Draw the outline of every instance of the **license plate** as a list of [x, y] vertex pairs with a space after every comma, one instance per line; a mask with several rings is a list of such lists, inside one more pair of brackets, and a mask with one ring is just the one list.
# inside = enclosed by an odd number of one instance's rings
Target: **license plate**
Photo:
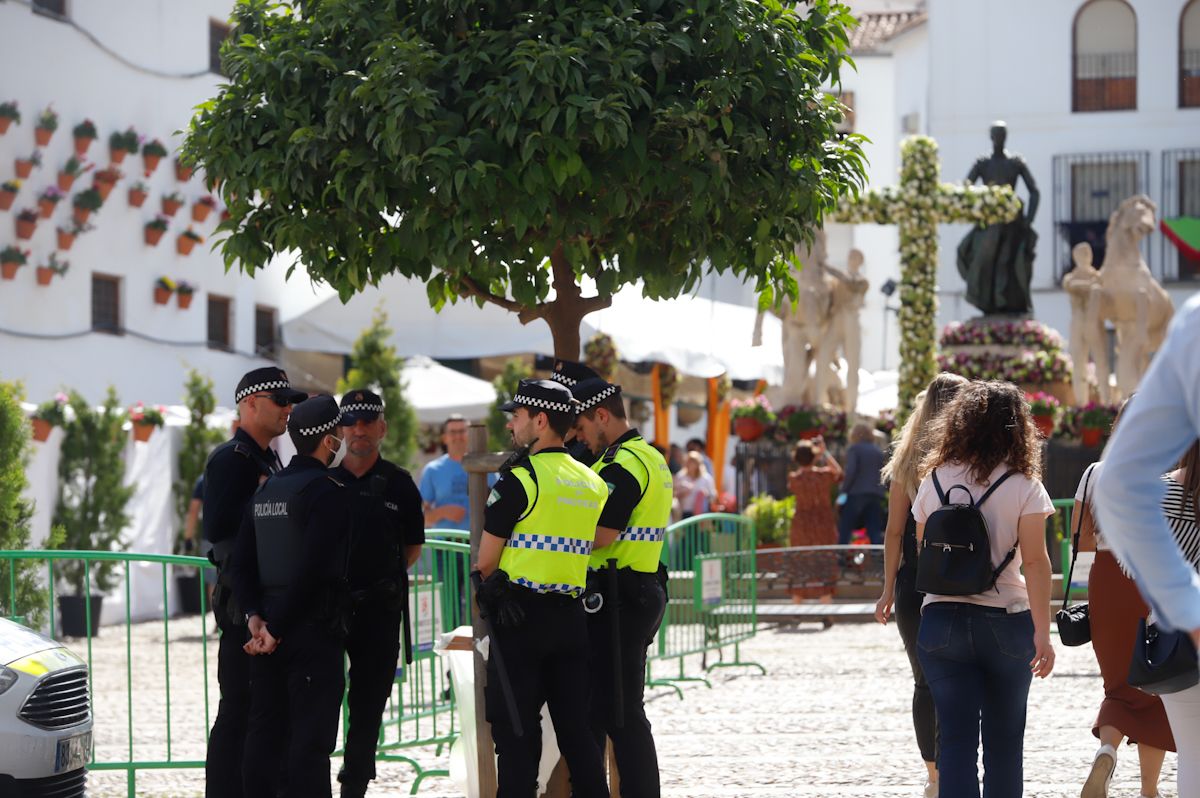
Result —
[[92, 744], [92, 731], [83, 734], [57, 741], [57, 745], [54, 773], [57, 774], [76, 770], [84, 766], [88, 761]]

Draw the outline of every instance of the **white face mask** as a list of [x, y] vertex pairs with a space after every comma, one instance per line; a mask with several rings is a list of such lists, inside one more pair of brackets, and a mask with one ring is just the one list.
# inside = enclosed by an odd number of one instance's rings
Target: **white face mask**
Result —
[[337, 439], [339, 443], [337, 450], [333, 453], [333, 457], [329, 464], [329, 468], [336, 468], [341, 464], [347, 453], [348, 449], [348, 444], [347, 439], [344, 435]]

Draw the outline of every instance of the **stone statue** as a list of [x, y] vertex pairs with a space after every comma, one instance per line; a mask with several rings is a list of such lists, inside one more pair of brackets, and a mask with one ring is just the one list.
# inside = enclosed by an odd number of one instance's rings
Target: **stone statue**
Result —
[[1030, 287], [1036, 239], [1032, 224], [1038, 205], [1039, 192], [1026, 164], [1021, 157], [1004, 149], [1007, 136], [1007, 124], [999, 121], [991, 126], [992, 154], [977, 160], [966, 177], [969, 184], [981, 179], [987, 185], [1007, 185], [1014, 188], [1019, 177], [1023, 180], [1029, 192], [1029, 201], [1025, 214], [1010, 222], [972, 229], [959, 245], [957, 255], [958, 271], [967, 284], [966, 299], [986, 315], [1001, 314], [1029, 314], [1032, 310]]
[[[779, 403], [834, 404], [852, 414], [857, 402], [858, 369], [861, 361], [861, 328], [859, 317], [869, 283], [859, 274], [864, 260], [860, 251], [851, 250], [848, 260], [848, 274], [827, 263], [826, 239], [823, 231], [817, 231], [811, 248], [796, 247], [796, 254], [802, 266], [797, 276], [798, 297], [794, 305], [783, 303], [774, 310], [782, 322], [782, 346], [784, 357], [784, 383], [779, 392]], [[847, 361], [848, 381], [843, 385], [837, 367], [839, 353]], [[755, 326], [754, 344], [761, 343], [761, 312]]]
[[1100, 402], [1111, 403], [1110, 384], [1111, 368], [1109, 363], [1103, 313], [1104, 291], [1101, 272], [1094, 267], [1092, 247], [1084, 241], [1073, 248], [1074, 269], [1063, 278], [1063, 287], [1070, 299], [1072, 316], [1070, 329], [1069, 352], [1074, 365], [1072, 381], [1075, 400], [1078, 405], [1086, 404], [1090, 400], [1086, 367], [1090, 357], [1094, 364]]
[[1101, 301], [1101, 315], [1115, 326], [1117, 339], [1117, 389], [1120, 399], [1131, 395], [1148, 367], [1153, 354], [1161, 346], [1174, 311], [1170, 297], [1152, 275], [1140, 252], [1139, 242], [1155, 228], [1156, 205], [1146, 195], [1136, 195], [1125, 199], [1111, 215], [1106, 232], [1106, 251], [1100, 274], [1102, 288]]

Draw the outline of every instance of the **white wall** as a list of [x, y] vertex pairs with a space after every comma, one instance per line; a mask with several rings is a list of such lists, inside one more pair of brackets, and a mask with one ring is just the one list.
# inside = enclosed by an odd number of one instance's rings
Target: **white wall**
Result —
[[[14, 281], [0, 282], [0, 330], [0, 379], [22, 379], [30, 399], [41, 402], [62, 385], [76, 388], [95, 401], [113, 383], [124, 402], [173, 403], [180, 398], [186, 368], [195, 366], [213, 377], [223, 403], [242, 373], [267, 362], [247, 355], [207, 349], [206, 293], [232, 297], [232, 344], [239, 353], [254, 352], [254, 306], [295, 305], [286, 295], [312, 295], [304, 280], [284, 288], [283, 269], [273, 266], [253, 280], [225, 271], [220, 255], [210, 252], [208, 240], [185, 258], [175, 252], [175, 238], [190, 222], [190, 206], [180, 210], [157, 248], [143, 244], [142, 226], [160, 210], [160, 196], [178, 189], [190, 203], [206, 193], [199, 176], [184, 184], [177, 183], [169, 157], [150, 178], [141, 176], [141, 156], [129, 156], [120, 168], [125, 174], [93, 221], [95, 230], [78, 238], [71, 250], [61, 256], [72, 264], [69, 272], [46, 287], [35, 285], [34, 266], [55, 250], [55, 226], [68, 223], [72, 211], [70, 197], [61, 201], [52, 219], [40, 221], [33, 240], [19, 243], [33, 255]], [[25, 4], [0, 3], [0, 27], [6, 43], [0, 52], [0, 74], [5, 75], [0, 101], [17, 100], [24, 120], [0, 139], [0, 179], [10, 178], [13, 158], [31, 153], [37, 116], [48, 103], [59, 113], [59, 129], [42, 153], [43, 165], [23, 186], [10, 214], [0, 214], [0, 247], [16, 241], [12, 217], [21, 207], [31, 207], [73, 152], [71, 129], [85, 118], [92, 119], [101, 134], [87, 155], [101, 167], [108, 164], [108, 134], [129, 127], [176, 150], [195, 106], [215, 93], [220, 77], [208, 72], [209, 20], [227, 18], [231, 0], [92, 0], [69, 3], [73, 20], [116, 55], [106, 52], [70, 25], [32, 13]], [[121, 336], [92, 333], [60, 340], [39, 340], [27, 336], [59, 336], [91, 330], [91, 274], [95, 272], [121, 277], [122, 324], [132, 333]], [[161, 274], [199, 285], [190, 310], [153, 304], [152, 285]], [[139, 178], [149, 184], [151, 196], [141, 209], [128, 206], [127, 187]], [[207, 239], [218, 219], [214, 212], [205, 223], [191, 225]], [[91, 185], [90, 175], [77, 181], [71, 195]], [[168, 343], [138, 340], [134, 332]]]
[[[1057, 250], [1053, 219], [1054, 178], [1051, 159], [1057, 155], [1117, 151], [1149, 151], [1149, 192], [1159, 202], [1162, 190], [1162, 151], [1200, 145], [1200, 109], [1177, 109], [1177, 60], [1179, 16], [1187, 0], [1135, 0], [1131, 3], [1137, 15], [1138, 107], [1135, 111], [1072, 113], [1072, 23], [1082, 1], [1011, 0], [1005, 3], [929, 0], [930, 132], [940, 143], [944, 180], [962, 180], [975, 159], [990, 152], [988, 129], [994, 119], [1004, 119], [1009, 125], [1008, 150], [1023, 155], [1042, 194], [1034, 226], [1039, 236], [1033, 281], [1036, 317], [1065, 333], [1069, 326], [1069, 306], [1055, 283], [1054, 257]], [[963, 300], [963, 282], [957, 273], [954, 257], [956, 247], [969, 228], [965, 225], [944, 225], [940, 237], [941, 323], [980, 315]], [[1161, 233], [1154, 232], [1150, 244], [1152, 270], [1161, 274]], [[1195, 290], [1192, 285], [1167, 286], [1177, 300]]]

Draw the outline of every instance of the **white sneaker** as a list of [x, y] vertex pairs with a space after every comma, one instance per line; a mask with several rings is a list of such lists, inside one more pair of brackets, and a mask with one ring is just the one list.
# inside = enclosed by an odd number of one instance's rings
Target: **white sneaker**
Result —
[[927, 781], [924, 787], [924, 798], [939, 798], [939, 783]]
[[1109, 785], [1116, 766], [1117, 752], [1111, 745], [1103, 744], [1097, 751], [1089, 774], [1082, 788], [1081, 798], [1107, 798]]

